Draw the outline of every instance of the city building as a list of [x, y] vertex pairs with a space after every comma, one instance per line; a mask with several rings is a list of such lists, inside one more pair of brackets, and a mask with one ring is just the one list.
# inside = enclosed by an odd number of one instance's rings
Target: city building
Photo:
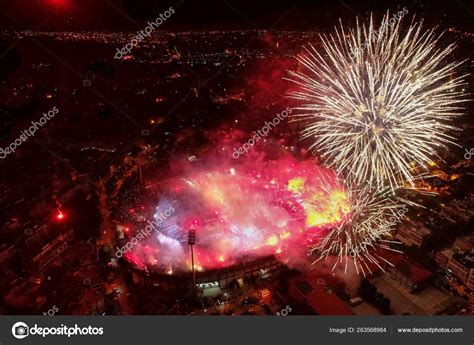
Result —
[[457, 278], [470, 289], [474, 291], [474, 254], [473, 250], [474, 246], [474, 235], [469, 235], [457, 239], [452, 247], [448, 248], [436, 253], [435, 258], [436, 263], [443, 269], [444, 269], [449, 273]]
[[412, 224], [408, 223], [400, 225], [400, 226], [395, 237], [401, 241], [405, 244], [409, 246], [415, 246], [419, 248], [425, 247], [428, 244], [432, 237], [432, 231], [426, 227], [422, 224], [418, 222], [413, 222]]
[[456, 240], [453, 246], [461, 251], [472, 251], [474, 247], [474, 235], [471, 235], [467, 236], [461, 237]]
[[390, 277], [401, 286], [412, 292], [419, 291], [427, 287], [431, 283], [433, 276], [433, 274], [419, 265], [411, 259], [403, 255], [393, 256], [391, 261], [394, 266], [388, 266], [388, 269]]
[[44, 246], [39, 254], [34, 257], [32, 261], [33, 264], [32, 267], [40, 272], [44, 272], [57, 258], [61, 253], [65, 251], [68, 246], [68, 242], [74, 238], [74, 234], [73, 230], [70, 230], [66, 233], [58, 236], [52, 241]]
[[454, 252], [452, 249], [448, 248], [449, 249], [445, 249], [436, 253], [434, 259], [437, 264], [442, 268], [445, 269]]
[[469, 289], [474, 290], [474, 255], [470, 252], [455, 252], [452, 256], [448, 263], [447, 262], [446, 270], [455, 276], [463, 282]]
[[1, 274], [5, 274], [17, 271], [15, 265], [15, 258], [19, 256], [19, 252], [17, 248], [13, 245], [8, 246], [5, 244], [0, 247], [0, 272]]
[[346, 303], [335, 294], [326, 288], [323, 279], [318, 279], [310, 277], [303, 277], [299, 276], [289, 280], [288, 292], [296, 301], [301, 302], [311, 307], [314, 312], [319, 315], [353, 315], [352, 311]]

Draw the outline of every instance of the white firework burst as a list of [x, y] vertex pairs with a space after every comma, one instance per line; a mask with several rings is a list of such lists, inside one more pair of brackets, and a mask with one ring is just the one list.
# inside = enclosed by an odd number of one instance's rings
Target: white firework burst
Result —
[[305, 48], [305, 53], [296, 57], [301, 65], [300, 71], [290, 71], [288, 80], [298, 84], [298, 89], [289, 95], [300, 101], [294, 120], [306, 120], [301, 138], [312, 139], [310, 149], [319, 153], [327, 166], [335, 168], [337, 172], [358, 184], [368, 183], [379, 189], [389, 186], [393, 191], [407, 183], [413, 188], [415, 179], [427, 173], [428, 167], [434, 160], [441, 159], [436, 151], [457, 143], [451, 133], [457, 129], [451, 123], [453, 118], [462, 114], [464, 108], [459, 104], [466, 101], [464, 96], [465, 75], [456, 75], [456, 71], [462, 62], [447, 62], [456, 45], [451, 44], [442, 49], [437, 48], [440, 37], [432, 30], [423, 31], [421, 22], [412, 21], [406, 30], [402, 30], [400, 21], [391, 26], [388, 12], [383, 19], [377, 31], [371, 18], [368, 26], [357, 23], [356, 28], [348, 31], [341, 24], [334, 34], [321, 36], [321, 46], [317, 48], [311, 45]]
[[324, 234], [310, 250], [310, 254], [316, 257], [314, 264], [329, 257], [336, 257], [333, 269], [339, 264], [345, 265], [345, 272], [352, 261], [358, 274], [362, 272], [364, 276], [371, 271], [370, 266], [375, 265], [383, 269], [380, 265], [380, 260], [390, 264], [374, 249], [379, 248], [387, 250], [396, 251], [389, 246], [399, 242], [390, 239], [392, 232], [397, 224], [403, 221], [408, 210], [407, 203], [399, 199], [394, 199], [392, 194], [388, 189], [380, 194], [375, 192], [367, 185], [361, 188], [352, 188], [348, 186], [345, 191], [350, 212], [345, 215], [338, 225], [327, 230]]

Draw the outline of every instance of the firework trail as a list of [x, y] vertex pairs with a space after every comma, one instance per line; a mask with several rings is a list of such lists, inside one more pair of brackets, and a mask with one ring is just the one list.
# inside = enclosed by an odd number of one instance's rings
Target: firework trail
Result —
[[379, 265], [380, 260], [389, 263], [373, 249], [379, 248], [394, 251], [389, 245], [397, 242], [389, 239], [396, 224], [402, 221], [406, 212], [406, 203], [399, 199], [394, 199], [389, 189], [381, 193], [374, 192], [369, 185], [359, 188], [346, 185], [345, 191], [341, 194], [345, 196], [349, 211], [337, 225], [331, 227], [325, 232], [319, 235], [315, 245], [311, 247], [310, 254], [316, 258], [313, 264], [329, 257], [336, 257], [333, 269], [339, 264], [343, 265], [346, 273], [349, 264], [354, 264], [357, 274], [361, 273], [365, 276], [371, 270], [370, 266], [384, 269]]
[[457, 130], [451, 123], [452, 119], [463, 112], [460, 103], [466, 101], [463, 95], [466, 75], [456, 75], [456, 71], [463, 62], [448, 62], [448, 58], [455, 48], [454, 43], [442, 49], [436, 47], [441, 35], [436, 35], [433, 30], [423, 31], [421, 22], [412, 21], [406, 31], [401, 30], [400, 21], [393, 25], [389, 23], [389, 13], [383, 17], [380, 27], [376, 30], [372, 18], [367, 26], [358, 22], [355, 29], [347, 31], [341, 23], [334, 34], [321, 36], [321, 48], [305, 47], [305, 54], [296, 56], [301, 65], [301, 71], [290, 71], [288, 80], [298, 84], [298, 89], [289, 96], [300, 101], [295, 120], [307, 121], [301, 137], [313, 140], [310, 149], [319, 152], [326, 165], [335, 168], [336, 172], [359, 185], [366, 183], [379, 189], [389, 186], [392, 191], [407, 183], [413, 188], [414, 180], [427, 173], [429, 164], [433, 164], [433, 159], [440, 158], [436, 150], [447, 149], [449, 144], [455, 144], [455, 138], [449, 133]]

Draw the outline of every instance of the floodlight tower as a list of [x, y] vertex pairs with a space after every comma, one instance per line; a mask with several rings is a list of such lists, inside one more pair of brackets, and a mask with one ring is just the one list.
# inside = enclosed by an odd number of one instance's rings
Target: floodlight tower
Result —
[[194, 258], [193, 247], [196, 241], [196, 230], [194, 229], [189, 229], [188, 234], [188, 244], [190, 245], [191, 249], [192, 270], [193, 280], [193, 289], [197, 288], [196, 287], [195, 267], [194, 266]]

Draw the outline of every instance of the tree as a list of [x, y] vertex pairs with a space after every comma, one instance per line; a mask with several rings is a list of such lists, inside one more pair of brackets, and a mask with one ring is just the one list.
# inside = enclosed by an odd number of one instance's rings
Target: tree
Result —
[[360, 284], [359, 291], [363, 299], [367, 300], [367, 301], [371, 302], [375, 300], [375, 296], [377, 292], [377, 288], [366, 279], [364, 279], [366, 278], [362, 279]]
[[381, 302], [381, 306], [383, 310], [388, 311], [390, 310], [391, 303], [390, 299], [384, 296]]

